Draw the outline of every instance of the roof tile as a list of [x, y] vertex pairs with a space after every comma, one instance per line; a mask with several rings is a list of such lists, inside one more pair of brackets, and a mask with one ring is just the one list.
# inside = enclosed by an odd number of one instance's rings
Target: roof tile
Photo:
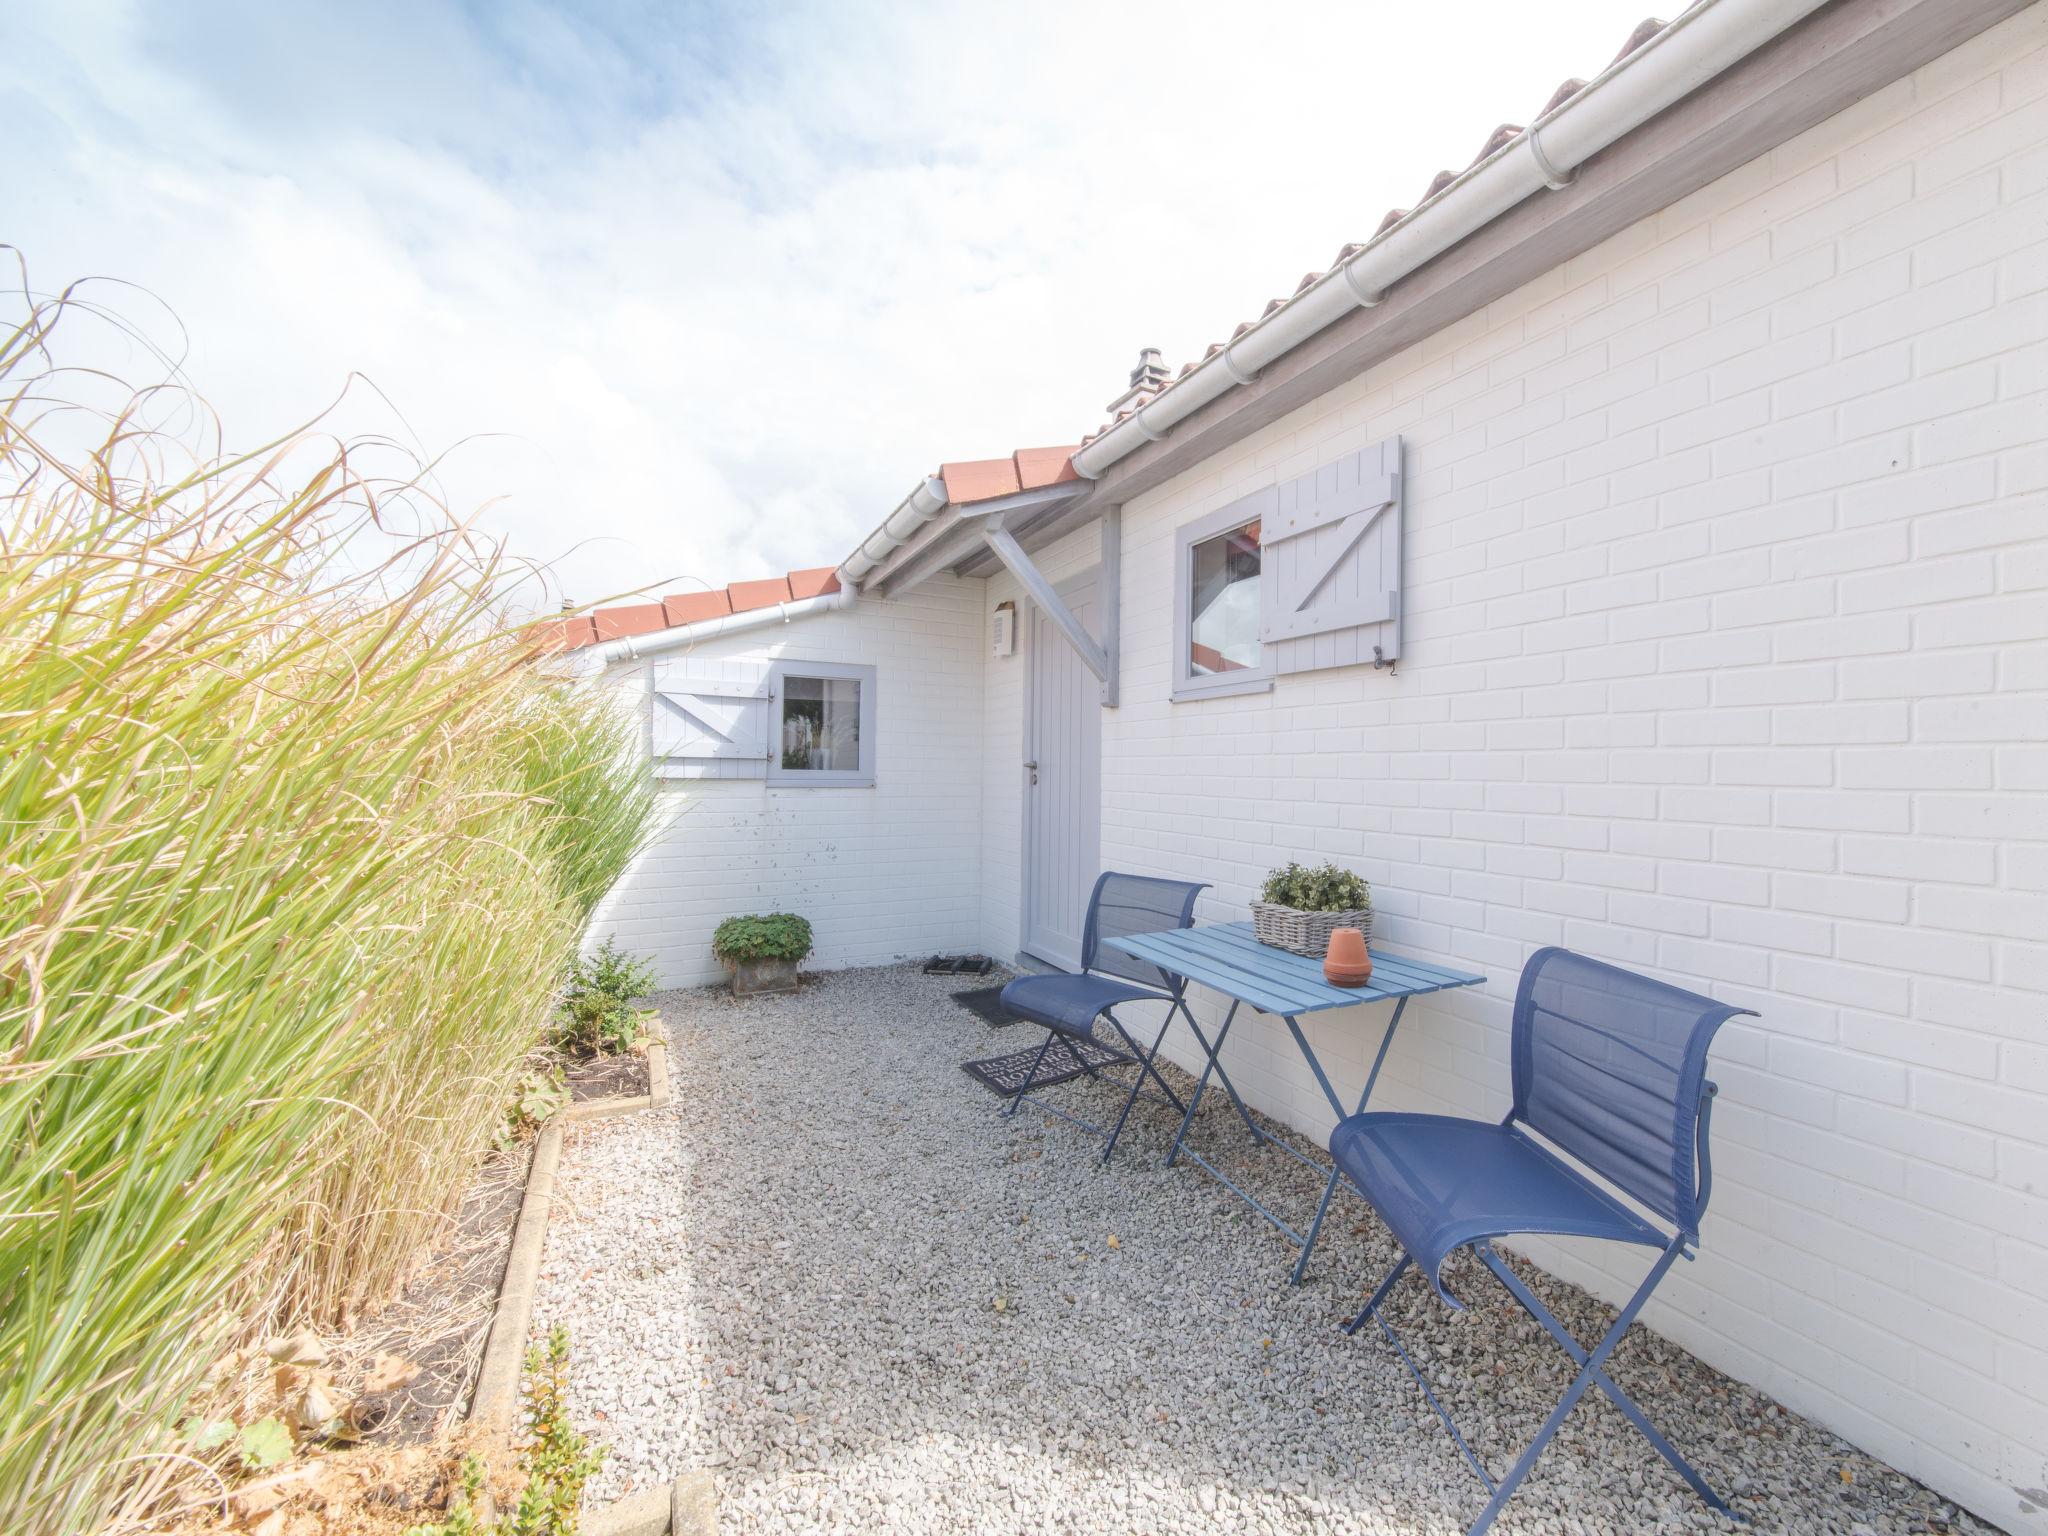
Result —
[[940, 477], [944, 483], [948, 501], [954, 504], [966, 504], [1016, 494], [1021, 488], [1015, 458], [952, 462], [941, 465]]
[[675, 627], [725, 616], [733, 611], [727, 590], [720, 588], [709, 591], [666, 595], [662, 600], [666, 626]]
[[1021, 488], [1027, 490], [1079, 479], [1071, 464], [1072, 446], [1022, 449], [1017, 450], [1013, 456]]
[[830, 566], [789, 572], [787, 580], [792, 599], [799, 601], [838, 592], [841, 587], [835, 568]]
[[791, 601], [791, 587], [787, 577], [774, 578], [733, 583], [727, 589], [734, 614], [749, 611]]
[[554, 652], [573, 649], [595, 643], [596, 637], [593, 621], [588, 615], [574, 615], [536, 623], [527, 633], [529, 641], [541, 652]]
[[595, 625], [595, 640], [602, 642], [660, 630], [667, 627], [662, 603], [648, 602], [595, 610], [590, 617]]

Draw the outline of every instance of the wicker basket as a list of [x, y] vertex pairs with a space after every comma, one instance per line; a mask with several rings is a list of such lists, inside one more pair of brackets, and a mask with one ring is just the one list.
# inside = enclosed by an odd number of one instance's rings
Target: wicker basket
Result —
[[1255, 936], [1260, 943], [1319, 960], [1326, 954], [1331, 933], [1339, 928], [1358, 928], [1370, 943], [1372, 908], [1333, 912], [1306, 911], [1255, 900], [1251, 904]]

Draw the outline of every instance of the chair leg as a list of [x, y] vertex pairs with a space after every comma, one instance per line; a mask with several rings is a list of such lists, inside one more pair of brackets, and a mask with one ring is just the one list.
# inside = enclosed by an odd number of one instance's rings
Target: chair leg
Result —
[[1396, 1264], [1388, 1274], [1359, 1313], [1343, 1325], [1345, 1334], [1354, 1335], [1367, 1319], [1372, 1316], [1413, 1262], [1411, 1256], [1404, 1251]]
[[[1594, 1369], [1591, 1379], [1705, 1503], [1721, 1513], [1740, 1519], [1647, 1417], [1643, 1410], [1614, 1382], [1604, 1369]], [[1487, 1244], [1477, 1245], [1477, 1254], [1523, 1308], [1539, 1323], [1574, 1361], [1583, 1367], [1588, 1355], [1556, 1317]]]
[[1045, 1040], [1035, 1058], [1024, 1082], [1000, 1112], [1006, 1117], [1013, 1117], [1036, 1076], [1041, 1065], [1056, 1036], [1056, 1032], [1049, 1030]]
[[1345, 1325], [1345, 1332], [1352, 1335], [1369, 1318], [1376, 1322], [1385, 1338], [1410, 1372], [1431, 1408], [1436, 1414], [1482, 1484], [1491, 1492], [1495, 1485], [1480, 1460], [1391, 1326], [1379, 1312], [1382, 1303], [1412, 1263], [1412, 1258], [1404, 1251], [1401, 1258], [1358, 1314]]
[[1185, 1106], [1157, 1071], [1152, 1061], [1174, 1016], [1170, 1010], [1150, 1053], [1146, 1053], [1112, 1011], [1104, 1015], [1130, 1048], [1139, 1068], [1112, 1130], [1107, 1139], [1101, 1160], [1106, 1164], [1109, 1160], [1130, 1112], [1143, 1087], [1148, 1074], [1155, 1080], [1175, 1108], [1185, 1113]]
[[1299, 1284], [1319, 1236], [1320, 1231], [1341, 1176], [1340, 1170], [1333, 1166], [1329, 1174], [1321, 1200], [1291, 1277], [1291, 1284]]
[[[1663, 1253], [1646, 1279], [1590, 1354], [1585, 1356], [1567, 1391], [1504, 1479], [1494, 1489], [1490, 1502], [1469, 1530], [1466, 1536], [1482, 1536], [1534, 1466], [1541, 1453], [1587, 1390], [1603, 1373], [1603, 1367], [1656, 1286], [1682, 1249], [1682, 1238], [1675, 1238]], [[1727, 1507], [1714, 1499], [1715, 1506], [1725, 1511]]]

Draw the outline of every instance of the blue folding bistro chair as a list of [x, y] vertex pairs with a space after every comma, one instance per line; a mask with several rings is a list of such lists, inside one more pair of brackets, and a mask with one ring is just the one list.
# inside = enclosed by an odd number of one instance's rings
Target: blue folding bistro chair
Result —
[[[1715, 1086], [1704, 1077], [1710, 1043], [1726, 1018], [1753, 1013], [1554, 947], [1533, 954], [1521, 976], [1512, 1022], [1512, 1110], [1500, 1124], [1423, 1114], [1363, 1113], [1342, 1120], [1329, 1141], [1333, 1159], [1393, 1231], [1403, 1255], [1345, 1331], [1376, 1320], [1491, 1496], [1469, 1536], [1486, 1531], [1589, 1386], [1598, 1386], [1710, 1507], [1733, 1517], [1727, 1506], [1606, 1373], [1607, 1360], [1675, 1259], [1692, 1257], [1711, 1184], [1707, 1131]], [[1504, 1478], [1492, 1480], [1379, 1310], [1398, 1280], [1414, 1264], [1446, 1305], [1462, 1310], [1439, 1279], [1447, 1255], [1467, 1245], [1579, 1368], [1559, 1403]], [[1601, 1238], [1662, 1249], [1645, 1280], [1592, 1351], [1587, 1352], [1492, 1248], [1492, 1239], [1519, 1233]], [[1677, 1230], [1669, 1235], [1564, 1160], [1568, 1155]]]
[[[1011, 1013], [1046, 1026], [1049, 1032], [1021, 1086], [1005, 1105], [1002, 1113], [1013, 1116], [1027, 1095], [1055, 1040], [1093, 1041], [1098, 1020], [1106, 1019], [1129, 1047], [1138, 1070], [1112, 1129], [1105, 1130], [1040, 1098], [1029, 1101], [1105, 1140], [1102, 1159], [1106, 1164], [1148, 1076], [1154, 1080], [1165, 1102], [1184, 1115], [1186, 1107], [1159, 1073], [1154, 1059], [1176, 1012], [1186, 1013], [1184, 980], [1108, 945], [1103, 940], [1191, 926], [1194, 903], [1205, 884], [1105, 871], [1093, 887], [1085, 921], [1081, 973], [1024, 975], [1005, 986], [999, 1000]], [[1120, 1005], [1140, 1001], [1170, 1004], [1150, 1051], [1145, 1050], [1113, 1012]], [[1077, 1048], [1069, 1052], [1092, 1080], [1101, 1074]]]

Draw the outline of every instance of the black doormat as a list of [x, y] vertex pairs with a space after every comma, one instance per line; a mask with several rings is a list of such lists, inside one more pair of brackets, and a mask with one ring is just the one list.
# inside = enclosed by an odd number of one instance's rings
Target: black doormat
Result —
[[1000, 1001], [1003, 985], [992, 986], [956, 991], [951, 994], [952, 999], [992, 1027], [1003, 1027], [1019, 1022], [1018, 1017], [1004, 1008]]
[[994, 968], [995, 962], [988, 956], [978, 954], [949, 956], [933, 955], [923, 966], [924, 974], [943, 975], [985, 975]]
[[[1092, 1041], [1078, 1042], [1055, 1038], [1030, 1085], [1034, 1090], [1064, 1082], [1081, 1075], [1085, 1069], [1073, 1054], [1078, 1050], [1088, 1065], [1098, 1069], [1131, 1061], [1127, 1054]], [[962, 1064], [962, 1070], [1000, 1097], [1011, 1097], [1023, 1086], [1041, 1049], [1035, 1046], [1020, 1051]]]

